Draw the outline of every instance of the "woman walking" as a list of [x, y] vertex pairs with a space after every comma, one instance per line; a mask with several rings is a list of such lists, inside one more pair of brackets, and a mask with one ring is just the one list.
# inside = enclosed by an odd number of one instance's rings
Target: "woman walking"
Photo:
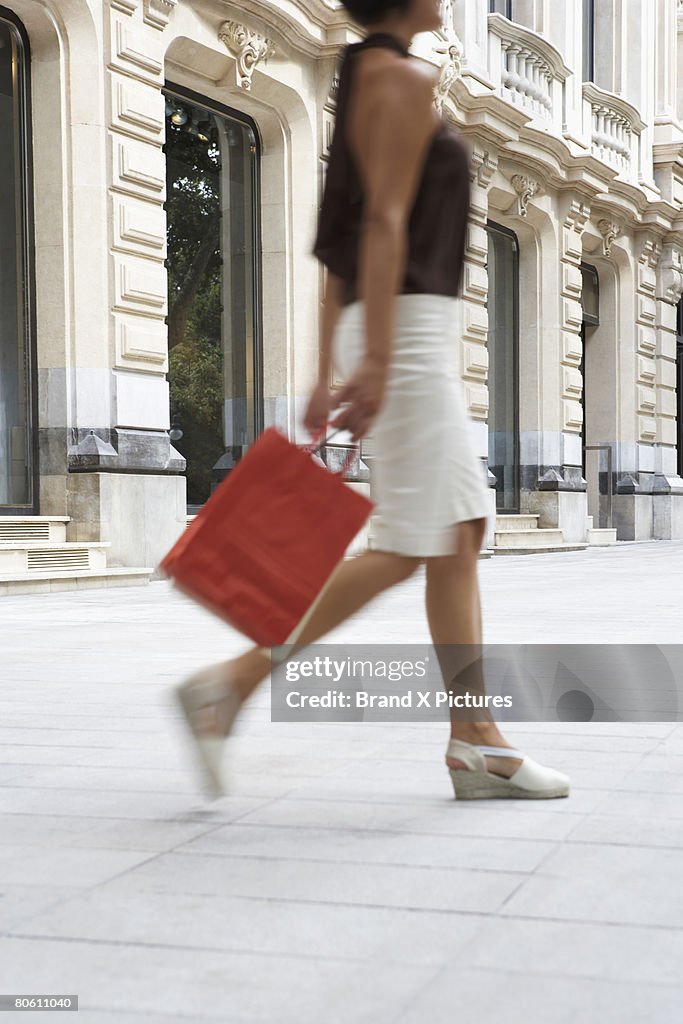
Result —
[[[412, 575], [421, 563], [425, 564], [427, 617], [433, 644], [481, 645], [482, 635], [477, 569], [489, 509], [486, 483], [472, 444], [469, 420], [453, 358], [469, 204], [468, 153], [456, 132], [437, 113], [433, 104], [434, 74], [408, 55], [413, 35], [440, 27], [440, 0], [343, 0], [345, 8], [368, 31], [363, 41], [346, 47], [340, 72], [336, 124], [314, 252], [328, 271], [322, 326], [318, 384], [311, 394], [303, 425], [312, 433], [324, 426], [334, 408], [347, 405], [332, 422], [358, 440], [373, 430], [373, 499], [377, 506], [372, 548], [341, 563], [296, 642], [298, 646], [310, 645], [382, 592]], [[457, 798], [553, 798], [569, 794], [569, 778], [510, 747], [492, 718], [478, 721], [452, 720], [446, 762]], [[267, 649], [254, 647], [243, 655], [198, 672], [177, 689], [215, 795], [222, 794], [221, 759], [223, 745], [241, 705], [268, 674], [271, 666]], [[332, 362], [342, 374], [346, 385], [334, 396], [327, 385]]]

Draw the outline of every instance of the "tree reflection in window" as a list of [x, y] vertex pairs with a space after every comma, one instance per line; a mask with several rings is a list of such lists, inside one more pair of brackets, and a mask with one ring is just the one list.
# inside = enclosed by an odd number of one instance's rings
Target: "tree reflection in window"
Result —
[[167, 105], [167, 134], [166, 139], [169, 306], [168, 322], [169, 374], [172, 415], [183, 431], [183, 438], [174, 445], [187, 460], [188, 504], [200, 504], [208, 497], [211, 487], [211, 468], [224, 451], [222, 415], [223, 395], [222, 300], [220, 229], [221, 215], [220, 192], [220, 156], [215, 119], [199, 120], [197, 108], [169, 101]]

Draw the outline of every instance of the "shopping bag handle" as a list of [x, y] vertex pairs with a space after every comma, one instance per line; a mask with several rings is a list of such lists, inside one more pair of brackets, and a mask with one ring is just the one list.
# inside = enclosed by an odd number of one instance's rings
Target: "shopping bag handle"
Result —
[[[328, 421], [316, 432], [311, 443], [307, 445], [301, 445], [302, 449], [310, 454], [312, 454], [324, 446], [330, 438], [341, 432], [343, 432], [344, 428], [338, 428], [322, 441], [318, 440], [325, 434], [328, 424], [332, 421]], [[357, 441], [350, 449], [346, 457], [342, 469], [332, 475], [343, 476], [347, 472], [356, 456], [360, 451], [360, 445]]]

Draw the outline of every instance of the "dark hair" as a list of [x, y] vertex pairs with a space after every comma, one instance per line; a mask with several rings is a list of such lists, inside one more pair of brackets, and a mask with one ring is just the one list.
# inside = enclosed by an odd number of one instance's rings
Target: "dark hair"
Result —
[[380, 19], [386, 14], [393, 11], [407, 11], [412, 4], [412, 0], [342, 0], [343, 5], [351, 15], [360, 25], [367, 26]]

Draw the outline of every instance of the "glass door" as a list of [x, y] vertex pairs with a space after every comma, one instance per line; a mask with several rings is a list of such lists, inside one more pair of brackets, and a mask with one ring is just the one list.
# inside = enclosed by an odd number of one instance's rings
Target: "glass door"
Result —
[[33, 414], [35, 408], [32, 351], [30, 208], [30, 168], [29, 149], [27, 61], [24, 37], [11, 15], [0, 9], [0, 411], [0, 514], [32, 514], [36, 502]]
[[254, 440], [263, 427], [260, 328], [260, 238], [258, 196], [259, 145], [254, 124], [233, 111], [209, 105], [197, 95], [169, 85], [166, 91], [166, 141], [169, 304], [169, 378], [171, 401], [171, 442], [187, 461], [188, 512], [201, 506]]
[[489, 393], [489, 468], [496, 478], [496, 505], [498, 513], [520, 513], [519, 463], [519, 387], [518, 374], [519, 324], [518, 297], [519, 293], [518, 242], [513, 232], [489, 222], [487, 226], [488, 238], [488, 295], [487, 302], [489, 326], [487, 343], [489, 359], [488, 383]]

